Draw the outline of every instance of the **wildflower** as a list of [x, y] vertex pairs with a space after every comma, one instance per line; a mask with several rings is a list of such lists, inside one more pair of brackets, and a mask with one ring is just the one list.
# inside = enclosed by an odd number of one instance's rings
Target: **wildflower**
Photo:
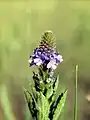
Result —
[[41, 40], [40, 43], [38, 47], [34, 49], [33, 53], [30, 57], [29, 62], [30, 66], [39, 66], [37, 70], [39, 71], [35, 72], [33, 70], [33, 85], [31, 85], [29, 90], [26, 89], [24, 93], [25, 93], [25, 95], [28, 105], [30, 111], [33, 119], [36, 120], [56, 120], [58, 119], [63, 107], [64, 107], [66, 97], [67, 93], [67, 91], [66, 91], [62, 93], [57, 97], [56, 96], [56, 92], [58, 87], [59, 77], [60, 76], [55, 76], [54, 71], [57, 67], [57, 65], [63, 61], [63, 59], [61, 55], [57, 52], [55, 42], [54, 43], [55, 38], [52, 32], [53, 31], [47, 31], [41, 36]]
[[[53, 70], [57, 68], [57, 65], [63, 61], [63, 60], [62, 56], [58, 53], [53, 45], [51, 47], [50, 43], [47, 42], [46, 44], [46, 41], [43, 41], [42, 43], [42, 40], [38, 48], [34, 49], [34, 54], [30, 56], [30, 61], [29, 59], [30, 66], [34, 65], [38, 66], [42, 66], [40, 65], [45, 66], [46, 66], [47, 69], [53, 69]], [[49, 35], [47, 34], [46, 34], [47, 36]]]

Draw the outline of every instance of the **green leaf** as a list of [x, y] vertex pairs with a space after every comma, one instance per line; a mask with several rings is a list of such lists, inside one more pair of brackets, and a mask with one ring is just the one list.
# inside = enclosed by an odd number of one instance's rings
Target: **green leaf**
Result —
[[55, 110], [54, 111], [53, 120], [58, 120], [59, 117], [61, 113], [64, 106], [67, 94], [67, 89], [65, 92], [60, 95], [59, 96], [57, 100], [56, 101]]
[[59, 82], [59, 75], [58, 75], [55, 80], [53, 84], [53, 92], [50, 98], [49, 99], [50, 102], [52, 103], [55, 97], [58, 86]]
[[47, 88], [47, 91], [46, 96], [48, 100], [52, 95], [53, 93], [53, 87], [51, 86]]
[[53, 89], [56, 94], [57, 87], [58, 89], [59, 79], [59, 74], [55, 80], [54, 84], [53, 85]]
[[37, 108], [38, 110], [37, 105], [34, 95], [29, 92], [29, 91], [25, 89], [24, 92], [28, 105], [28, 106], [33, 118], [35, 118], [37, 115]]
[[38, 120], [49, 120], [49, 116], [48, 118], [49, 114], [49, 104], [47, 99], [42, 93], [41, 91], [38, 97], [38, 103], [37, 101], [38, 106]]
[[28, 102], [32, 101], [32, 99], [30, 94], [24, 87], [24, 94], [27, 101]]
[[25, 105], [25, 110], [24, 108], [25, 114], [25, 120], [30, 120], [31, 116], [30, 112], [27, 105]]

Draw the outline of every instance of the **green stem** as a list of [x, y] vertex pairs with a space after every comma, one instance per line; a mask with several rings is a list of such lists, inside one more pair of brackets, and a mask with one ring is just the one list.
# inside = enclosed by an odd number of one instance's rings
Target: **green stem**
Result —
[[76, 77], [75, 90], [75, 105], [74, 109], [75, 107], [74, 114], [74, 120], [77, 120], [77, 85], [78, 73], [78, 65], [76, 65]]

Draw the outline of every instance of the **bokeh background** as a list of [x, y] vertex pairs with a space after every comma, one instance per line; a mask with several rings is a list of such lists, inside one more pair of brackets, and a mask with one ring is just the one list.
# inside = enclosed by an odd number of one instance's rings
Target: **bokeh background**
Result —
[[[27, 1], [21, 0], [16, 1], [12, 0], [1, 0], [0, 3], [0, 120], [32, 120], [30, 116], [24, 96], [23, 91], [23, 87], [28, 87], [28, 85], [32, 83], [32, 72], [34, 68], [29, 68], [28, 60], [30, 55], [35, 47], [39, 44], [41, 34], [47, 30], [52, 30], [56, 37], [56, 42], [58, 51], [63, 55], [64, 61], [63, 63], [59, 65], [56, 71], [56, 74], [60, 73], [60, 79], [58, 91], [58, 95], [64, 88], [68, 88], [68, 95], [64, 110], [61, 116], [61, 120], [73, 120], [74, 112], [75, 78], [75, 65], [77, 64], [79, 65], [78, 78], [78, 120], [90, 120], [90, 1], [74, 1], [46, 0], [30, 0], [32, 1], [26, 0]], [[10, 110], [13, 113], [10, 116]], [[9, 106], [10, 103], [10, 108]]]

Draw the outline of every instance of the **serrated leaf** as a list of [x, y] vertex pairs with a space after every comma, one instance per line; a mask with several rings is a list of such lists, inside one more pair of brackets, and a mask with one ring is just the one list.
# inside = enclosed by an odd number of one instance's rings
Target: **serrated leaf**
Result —
[[[56, 108], [54, 112], [53, 119], [54, 120], [58, 120], [59, 117], [61, 113], [64, 106], [67, 94], [67, 90], [66, 90], [61, 97], [61, 100], [60, 98], [59, 100], [60, 96], [58, 98], [56, 102]], [[58, 103], [57, 104], [57, 102], [58, 102]]]
[[50, 102], [52, 103], [55, 97], [58, 86], [59, 82], [59, 75], [58, 75], [55, 80], [53, 84], [53, 91], [51, 97], [49, 99]]
[[49, 83], [45, 85], [44, 94], [48, 100], [52, 95], [53, 93], [53, 83]]
[[30, 93], [24, 88], [24, 94], [27, 101], [28, 102], [32, 100]]
[[37, 115], [37, 104], [35, 99], [33, 95], [34, 94], [31, 94], [28, 90], [24, 90], [24, 92], [28, 105], [28, 107], [32, 115], [32, 117], [36, 117]]
[[58, 75], [55, 81], [53, 87], [55, 93], [58, 87], [59, 81], [59, 75]]
[[49, 120], [48, 115], [49, 117], [49, 104], [47, 99], [42, 93], [41, 91], [38, 97], [38, 104], [37, 102], [38, 106], [38, 120]]
[[53, 93], [53, 87], [51, 85], [48, 89], [47, 87], [47, 94], [46, 95], [47, 99], [49, 99]]

